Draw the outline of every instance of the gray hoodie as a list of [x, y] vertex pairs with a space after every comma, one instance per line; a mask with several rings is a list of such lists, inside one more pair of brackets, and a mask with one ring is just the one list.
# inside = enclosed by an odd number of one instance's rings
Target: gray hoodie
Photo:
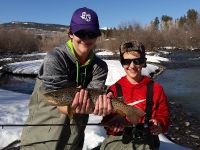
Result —
[[28, 126], [23, 129], [21, 139], [21, 149], [23, 150], [32, 148], [42, 150], [46, 149], [73, 150], [82, 149], [83, 144], [84, 140], [84, 134], [85, 126], [77, 126], [79, 125], [72, 126], [68, 125], [71, 123], [76, 124], [87, 124], [88, 120], [88, 115], [80, 114], [74, 115], [72, 120], [69, 120], [68, 116], [63, 114], [59, 112], [56, 106], [50, 105], [44, 97], [42, 93], [41, 88], [45, 90], [54, 90], [68, 86], [73, 82], [84, 87], [103, 88], [106, 80], [108, 70], [107, 65], [104, 61], [99, 58], [91, 51], [90, 55], [86, 64], [81, 66], [74, 54], [72, 45], [69, 40], [67, 44], [50, 52], [46, 56], [43, 63], [40, 68], [37, 80], [36, 81], [35, 87], [30, 99], [29, 108], [29, 114], [26, 123], [29, 124], [67, 124], [64, 126]]

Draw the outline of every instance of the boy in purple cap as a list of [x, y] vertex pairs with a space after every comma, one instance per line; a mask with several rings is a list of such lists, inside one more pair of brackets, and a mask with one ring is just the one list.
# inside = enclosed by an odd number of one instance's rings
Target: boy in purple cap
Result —
[[[26, 124], [66, 124], [62, 126], [28, 126], [23, 129], [21, 139], [21, 150], [30, 149], [45, 150], [49, 149], [54, 150], [54, 149], [63, 150], [77, 150], [82, 149], [84, 141], [84, 136], [85, 124], [87, 124], [89, 115], [86, 113], [89, 111], [90, 103], [88, 92], [85, 88], [96, 88], [101, 89], [105, 84], [108, 71], [107, 64], [95, 55], [92, 50], [95, 46], [97, 37], [101, 35], [97, 14], [92, 10], [85, 7], [76, 10], [73, 15], [71, 20], [69, 32], [68, 34], [70, 38], [64, 46], [55, 49], [47, 54], [42, 65], [41, 65], [36, 82], [34, 90], [30, 99], [29, 108], [29, 115]], [[69, 86], [73, 81], [77, 86], [82, 88], [75, 96], [72, 100], [72, 108], [76, 113], [70, 121], [68, 116], [68, 107], [66, 106], [58, 107], [50, 105], [42, 94], [44, 91], [55, 90]], [[100, 115], [108, 115], [112, 110], [110, 102], [111, 92], [106, 95], [100, 95], [96, 103], [93, 114]], [[80, 125], [70, 126], [70, 123], [78, 124]]]

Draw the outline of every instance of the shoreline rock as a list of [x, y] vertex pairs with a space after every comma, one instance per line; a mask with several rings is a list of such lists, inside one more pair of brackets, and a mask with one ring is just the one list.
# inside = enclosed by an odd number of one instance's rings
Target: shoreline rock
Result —
[[192, 149], [193, 150], [200, 150], [200, 120], [199, 120], [194, 116], [190, 113], [187, 113], [182, 105], [180, 104], [175, 103], [173, 100], [169, 100], [170, 112], [171, 116], [170, 117], [170, 125], [168, 134], [168, 138], [172, 140], [173, 142], [178, 144]]

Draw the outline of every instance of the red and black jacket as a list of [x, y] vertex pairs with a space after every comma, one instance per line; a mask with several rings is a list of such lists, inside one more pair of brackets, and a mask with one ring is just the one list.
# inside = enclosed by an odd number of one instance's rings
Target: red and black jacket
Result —
[[[124, 102], [129, 105], [132, 105], [143, 110], [144, 112], [146, 109], [146, 104], [147, 88], [147, 84], [153, 81], [149, 78], [150, 77], [144, 76], [143, 80], [140, 82], [136, 84], [134, 84], [130, 83], [126, 77], [122, 77], [117, 83], [121, 86], [123, 97], [125, 101]], [[168, 105], [167, 98], [164, 91], [162, 87], [159, 83], [155, 82], [154, 81], [153, 88], [153, 101], [152, 114], [151, 118], [153, 119], [157, 119], [160, 123], [163, 129], [164, 134], [166, 132], [167, 132], [169, 124], [169, 109]], [[109, 87], [109, 91], [112, 91], [115, 98], [116, 96], [117, 98], [117, 91], [116, 84], [113, 84], [113, 85]], [[106, 116], [103, 118], [103, 122], [110, 119], [116, 113], [112, 113], [111, 115]], [[118, 135], [118, 133], [113, 133], [109, 128], [105, 130], [107, 130], [107, 134], [110, 135]], [[139, 123], [144, 123], [144, 117], [142, 117], [141, 119], [140, 117]]]

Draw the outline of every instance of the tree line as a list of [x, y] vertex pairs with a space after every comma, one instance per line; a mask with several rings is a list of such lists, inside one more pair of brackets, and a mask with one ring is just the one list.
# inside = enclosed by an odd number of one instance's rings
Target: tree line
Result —
[[108, 40], [103, 40], [101, 39], [98, 44], [101, 48], [106, 48], [115, 50], [118, 49], [119, 45], [122, 41], [133, 39], [137, 39], [144, 43], [145, 47], [149, 50], [154, 50], [160, 47], [164, 47], [168, 46], [175, 47], [183, 49], [187, 49], [196, 48], [200, 49], [200, 23], [199, 14], [196, 10], [192, 9], [189, 9], [186, 14], [186, 15], [179, 17], [181, 18], [174, 19], [170, 16], [166, 15], [162, 15], [159, 19], [159, 17], [155, 17], [155, 19], [150, 22], [150, 24], [144, 27], [137, 23], [132, 24], [128, 23], [124, 23], [122, 24], [117, 28], [113, 28], [103, 31], [104, 38], [102, 39], [106, 39]]
[[[110, 50], [115, 51], [119, 48], [119, 44], [123, 41], [134, 39], [141, 41], [145, 46], [147, 50], [156, 50], [157, 48], [169, 46], [174, 47], [185, 49], [197, 48], [200, 49], [200, 24], [199, 13], [193, 9], [189, 9], [184, 16], [179, 17], [181, 18], [174, 19], [170, 16], [166, 15], [162, 15], [160, 18], [156, 17], [147, 25], [143, 27], [138, 23], [130, 24], [132, 23], [126, 23], [120, 24], [117, 28], [113, 28], [101, 31], [102, 35], [98, 40], [96, 49], [106, 49]], [[5, 30], [5, 28], [0, 28], [0, 52], [15, 52], [19, 53], [35, 51], [45, 51], [50, 50], [59, 45], [65, 43], [67, 36], [66, 31], [52, 31], [53, 35], [38, 35], [31, 31], [18, 28], [17, 29], [11, 28], [9, 30]]]

